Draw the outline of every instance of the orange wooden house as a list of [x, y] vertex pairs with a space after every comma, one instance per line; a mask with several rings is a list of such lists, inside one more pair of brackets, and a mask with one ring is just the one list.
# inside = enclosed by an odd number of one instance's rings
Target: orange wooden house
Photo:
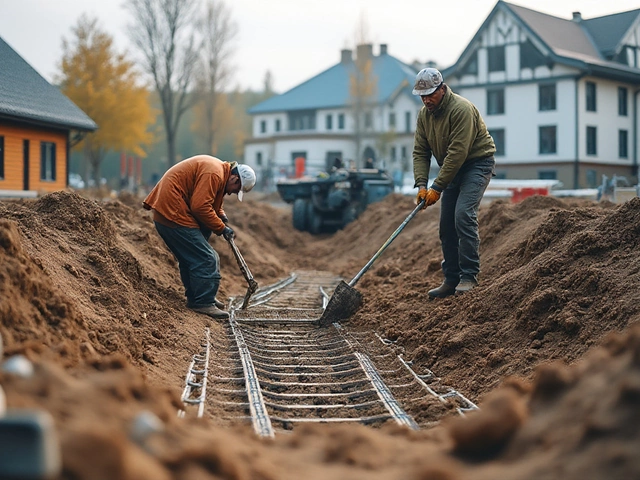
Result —
[[34, 196], [39, 192], [49, 192], [64, 189], [68, 184], [70, 150], [72, 139], [98, 128], [95, 122], [90, 118], [57, 88], [49, 83], [39, 74], [0, 37], [0, 196]]

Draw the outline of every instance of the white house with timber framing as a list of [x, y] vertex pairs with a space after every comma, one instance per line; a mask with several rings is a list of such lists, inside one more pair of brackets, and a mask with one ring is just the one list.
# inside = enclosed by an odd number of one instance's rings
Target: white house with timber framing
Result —
[[584, 20], [579, 12], [574, 12], [571, 19], [559, 18], [499, 0], [492, 11], [454, 65], [442, 71], [446, 83], [457, 93], [471, 100], [480, 110], [497, 146], [496, 165], [497, 178], [516, 179], [558, 179], [568, 188], [594, 187], [600, 184], [602, 175], [626, 176], [632, 184], [637, 182], [639, 146], [640, 36], [640, 9]]

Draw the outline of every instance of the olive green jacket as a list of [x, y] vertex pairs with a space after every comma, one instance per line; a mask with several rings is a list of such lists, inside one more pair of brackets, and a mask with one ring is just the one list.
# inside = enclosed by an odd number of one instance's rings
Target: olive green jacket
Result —
[[432, 114], [423, 106], [418, 115], [417, 124], [414, 141], [413, 160], [415, 187], [427, 186], [432, 154], [441, 168], [437, 177], [432, 184], [437, 189], [444, 190], [466, 161], [482, 158], [494, 155], [496, 150], [495, 145], [477, 108], [468, 100], [456, 94], [448, 87], [441, 103]]

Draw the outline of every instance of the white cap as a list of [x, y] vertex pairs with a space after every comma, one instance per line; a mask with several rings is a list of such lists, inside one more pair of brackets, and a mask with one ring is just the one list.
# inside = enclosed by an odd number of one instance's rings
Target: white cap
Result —
[[416, 76], [415, 84], [412, 93], [415, 95], [431, 95], [443, 82], [443, 78], [440, 72], [434, 68], [429, 67], [421, 70]]
[[240, 178], [241, 188], [237, 195], [239, 200], [242, 201], [244, 192], [248, 192], [255, 186], [256, 180], [256, 175], [254, 170], [250, 166], [243, 164], [238, 164], [237, 167], [239, 178]]

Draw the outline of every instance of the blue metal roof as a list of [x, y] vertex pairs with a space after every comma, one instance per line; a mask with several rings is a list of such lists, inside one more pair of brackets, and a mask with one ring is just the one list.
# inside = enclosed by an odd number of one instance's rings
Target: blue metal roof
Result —
[[97, 129], [97, 124], [56, 87], [50, 84], [37, 72], [0, 37], [0, 117], [75, 130], [92, 131]]
[[[310, 110], [345, 107], [349, 104], [350, 94], [350, 76], [354, 71], [355, 67], [353, 62], [339, 63], [286, 92], [280, 95], [272, 97], [256, 105], [247, 111], [251, 114], [297, 110]], [[373, 56], [373, 72], [377, 79], [376, 88], [376, 102], [381, 103], [391, 100], [392, 95], [398, 92], [399, 88], [406, 88], [410, 94], [417, 72], [410, 66], [387, 54]], [[418, 96], [415, 101], [419, 101]]]

